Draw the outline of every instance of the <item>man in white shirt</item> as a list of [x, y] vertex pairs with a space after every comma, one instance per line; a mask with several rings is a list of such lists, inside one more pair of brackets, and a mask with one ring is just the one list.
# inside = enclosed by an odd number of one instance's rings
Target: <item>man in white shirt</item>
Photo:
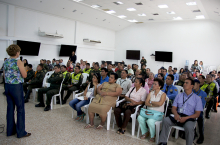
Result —
[[60, 59], [59, 62], [60, 67], [61, 66], [66, 64], [63, 63], [63, 59]]
[[118, 78], [116, 82], [116, 83], [120, 85], [122, 89], [122, 94], [120, 96], [119, 100], [124, 99], [124, 98], [126, 94], [129, 90], [130, 89], [132, 84], [131, 80], [127, 79], [128, 73], [128, 71], [126, 70], [122, 70], [121, 73], [121, 78]]
[[129, 63], [128, 68], [128, 77], [132, 77], [130, 76], [134, 75], [134, 71], [131, 69], [131, 65]]

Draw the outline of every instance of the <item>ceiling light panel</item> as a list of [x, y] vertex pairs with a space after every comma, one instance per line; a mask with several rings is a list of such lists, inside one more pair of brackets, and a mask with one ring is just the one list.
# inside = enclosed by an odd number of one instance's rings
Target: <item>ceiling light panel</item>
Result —
[[166, 5], [158, 5], [159, 8], [168, 8], [168, 6]]
[[187, 2], [186, 5], [190, 6], [197, 5], [196, 2]]
[[180, 17], [173, 17], [173, 20], [182, 20], [182, 18]]
[[122, 15], [117, 16], [122, 19], [127, 17], [128, 16]]
[[136, 9], [134, 8], [127, 8], [128, 11], [136, 11]]
[[168, 14], [175, 14], [175, 12], [173, 11], [169, 12], [166, 13]]
[[205, 16], [203, 15], [200, 15], [196, 16], [196, 19], [205, 19]]
[[139, 22], [136, 20], [127, 20], [130, 22]]
[[113, 10], [108, 10], [110, 11], [104, 11], [109, 14], [117, 13]]
[[84, 1], [82, 0], [74, 0], [72, 1], [79, 2]]
[[98, 5], [92, 5], [91, 7], [94, 8], [98, 8], [102, 6]]
[[146, 14], [142, 13], [144, 14], [138, 14], [138, 16], [146, 16]]

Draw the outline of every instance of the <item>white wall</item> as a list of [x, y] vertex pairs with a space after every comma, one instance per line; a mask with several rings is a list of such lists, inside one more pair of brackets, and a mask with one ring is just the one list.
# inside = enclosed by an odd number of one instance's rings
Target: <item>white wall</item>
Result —
[[[39, 56], [23, 56], [23, 58], [28, 60], [31, 64], [38, 64], [40, 59], [47, 59], [51, 60], [54, 58], [59, 59], [63, 59], [65, 64], [69, 57], [59, 57], [60, 44], [73, 45], [77, 45], [77, 61], [79, 62], [80, 59], [84, 59], [90, 62], [94, 61], [99, 62], [102, 60], [114, 60], [115, 36], [115, 32], [107, 29], [91, 25], [73, 20], [31, 10], [10, 5], [10, 9], [9, 10], [8, 5], [0, 3], [0, 53], [0, 65], [3, 61], [3, 58], [8, 56], [5, 50], [8, 45], [8, 40], [24, 40], [28, 41], [41, 42]], [[49, 33], [56, 33], [56, 30], [59, 34], [63, 34], [64, 38], [52, 38], [42, 37], [38, 35], [38, 27], [41, 31], [45, 31]], [[101, 44], [93, 44], [83, 43], [83, 38], [87, 38], [101, 41]], [[14, 21], [14, 25], [8, 24], [8, 18]], [[11, 9], [15, 11], [11, 13]], [[9, 31], [13, 36], [9, 35]]]
[[[167, 69], [169, 65], [180, 68], [185, 66], [185, 61], [189, 60], [190, 67], [195, 59], [203, 61], [205, 66], [209, 65], [213, 65], [217, 66], [220, 65], [220, 56], [219, 58], [220, 51], [219, 46], [220, 48], [220, 23], [215, 21], [207, 20], [199, 20], [197, 21], [185, 21], [157, 23], [153, 23], [133, 25], [122, 30], [116, 33], [116, 42], [115, 61], [125, 60], [126, 64], [138, 63], [137, 62], [136, 60], [126, 60], [126, 50], [141, 50], [141, 56], [145, 56], [147, 60], [147, 67], [151, 68], [152, 71], [156, 73], [159, 67], [164, 65]], [[173, 52], [173, 62], [171, 63], [155, 62], [155, 57], [150, 56], [152, 53], [155, 54], [155, 51], [169, 51]], [[140, 60], [138, 62], [140, 65]]]

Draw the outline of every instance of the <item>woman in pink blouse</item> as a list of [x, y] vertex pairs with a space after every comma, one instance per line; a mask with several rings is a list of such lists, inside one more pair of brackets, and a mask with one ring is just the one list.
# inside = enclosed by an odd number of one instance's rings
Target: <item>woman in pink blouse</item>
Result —
[[[119, 104], [119, 106], [114, 109], [114, 113], [117, 125], [119, 129], [117, 132], [119, 134], [124, 134], [126, 130], [125, 130], [128, 123], [130, 119], [131, 114], [135, 112], [135, 108], [136, 106], [144, 104], [146, 97], [148, 93], [147, 92], [143, 87], [145, 85], [145, 81], [141, 78], [136, 78], [135, 83], [134, 82], [135, 87], [131, 87], [130, 89], [125, 96], [125, 101]], [[121, 116], [122, 111], [124, 113], [124, 117], [123, 122]]]
[[148, 85], [149, 88], [151, 88], [152, 84], [153, 86], [154, 80], [154, 76], [153, 72], [150, 72], [149, 76], [150, 77], [145, 80], [145, 81]]

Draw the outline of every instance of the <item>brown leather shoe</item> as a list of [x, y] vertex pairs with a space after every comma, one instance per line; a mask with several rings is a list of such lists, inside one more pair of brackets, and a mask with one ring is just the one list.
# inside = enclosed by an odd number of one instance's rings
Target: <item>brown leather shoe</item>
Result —
[[21, 138], [26, 137], [32, 136], [31, 135], [31, 133], [27, 133], [26, 135]]

